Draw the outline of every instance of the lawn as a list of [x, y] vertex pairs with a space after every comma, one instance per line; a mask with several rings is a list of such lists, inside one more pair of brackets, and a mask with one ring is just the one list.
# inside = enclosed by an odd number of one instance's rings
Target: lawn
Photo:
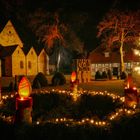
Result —
[[[112, 92], [116, 94], [121, 96], [124, 95], [124, 80], [106, 80], [104, 81], [93, 81], [86, 83], [82, 83], [78, 84], [78, 89], [81, 90], [88, 90], [101, 91], [105, 91]], [[71, 85], [70, 82], [68, 82], [64, 85], [60, 86], [49, 86], [44, 89], [50, 90], [54, 89], [69, 90]]]

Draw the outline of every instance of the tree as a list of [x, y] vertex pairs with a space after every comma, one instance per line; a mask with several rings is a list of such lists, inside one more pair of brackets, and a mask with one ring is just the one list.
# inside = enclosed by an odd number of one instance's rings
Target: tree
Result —
[[57, 50], [56, 66], [56, 70], [59, 71], [59, 65], [61, 58], [60, 51], [61, 53], [62, 47], [68, 47], [71, 49], [77, 50], [77, 51], [81, 52], [82, 50], [83, 45], [79, 39], [76, 35], [69, 27], [69, 26], [60, 21], [59, 14], [58, 12], [46, 12], [45, 10], [39, 9], [38, 10], [34, 12], [36, 13], [30, 15], [29, 23], [28, 24], [29, 26], [38, 38], [38, 41], [44, 44], [45, 48], [46, 48], [47, 52], [51, 52], [49, 51], [55, 49]]
[[125, 71], [123, 55], [123, 51], [124, 43], [129, 41], [133, 41], [137, 38], [140, 31], [140, 19], [139, 17], [140, 11], [124, 11], [114, 10], [110, 10], [103, 19], [98, 25], [97, 27], [98, 31], [97, 36], [99, 38], [101, 38], [102, 42], [106, 43], [106, 48], [110, 48], [114, 46], [112, 45], [117, 42], [119, 44], [120, 60], [120, 73], [124, 72]]

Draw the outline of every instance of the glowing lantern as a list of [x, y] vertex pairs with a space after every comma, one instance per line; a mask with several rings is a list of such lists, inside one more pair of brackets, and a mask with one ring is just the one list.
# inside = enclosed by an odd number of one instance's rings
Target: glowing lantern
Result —
[[71, 82], [75, 82], [76, 80], [76, 72], [74, 70], [71, 75]]
[[16, 100], [16, 109], [15, 120], [14, 120], [16, 124], [25, 123], [31, 123], [32, 121], [32, 103], [33, 105], [32, 97], [29, 97], [31, 92], [31, 87], [29, 82], [27, 78], [26, 77], [22, 77], [22, 78], [19, 83], [18, 88], [18, 92], [20, 97], [17, 97]]
[[21, 79], [18, 87], [18, 91], [20, 98], [26, 98], [30, 96], [31, 88], [30, 84], [26, 77], [22, 77], [22, 79]]

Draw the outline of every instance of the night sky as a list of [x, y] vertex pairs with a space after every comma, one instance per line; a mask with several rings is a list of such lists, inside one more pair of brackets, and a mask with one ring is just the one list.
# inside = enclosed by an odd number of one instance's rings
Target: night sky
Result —
[[[96, 33], [97, 31], [96, 27], [107, 11], [112, 8], [115, 8], [123, 10], [133, 10], [140, 9], [140, 1], [138, 0], [0, 0], [0, 11], [1, 19], [3, 19], [5, 17], [11, 17], [15, 15], [19, 11], [27, 11], [31, 13], [37, 9], [40, 8], [46, 9], [44, 10], [49, 11], [56, 11], [60, 10], [63, 11], [67, 17], [67, 20], [71, 20], [72, 16], [72, 14], [76, 14], [76, 13], [80, 14], [80, 12], [85, 12], [89, 14], [90, 19], [85, 26], [84, 29], [82, 27], [80, 35], [78, 36], [82, 36], [82, 42], [83, 40], [85, 44], [87, 49], [90, 51], [94, 48], [97, 47], [98, 43], [99, 43], [96, 37]], [[77, 23], [73, 23], [74, 25], [75, 26]]]
[[6, 16], [12, 14], [16, 13], [18, 9], [32, 11], [38, 8], [44, 8], [45, 10], [56, 11], [59, 9], [62, 9], [67, 12], [71, 11], [75, 12], [80, 11], [84, 11], [90, 13], [95, 14], [98, 16], [103, 14], [108, 10], [111, 8], [126, 9], [132, 9], [132, 10], [136, 9], [140, 9], [140, 1], [138, 0], [0, 0], [0, 14], [2, 14]]

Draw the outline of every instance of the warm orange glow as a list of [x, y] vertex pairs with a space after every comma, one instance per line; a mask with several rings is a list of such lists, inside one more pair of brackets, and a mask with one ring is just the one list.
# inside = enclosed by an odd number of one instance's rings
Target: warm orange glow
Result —
[[125, 87], [126, 90], [128, 87]]
[[71, 82], [74, 82], [76, 79], [76, 72], [74, 70], [71, 75]]
[[20, 96], [21, 100], [23, 98], [26, 98], [30, 96], [31, 88], [30, 84], [26, 77], [22, 77], [22, 78], [19, 84], [18, 88], [18, 92]]
[[129, 88], [130, 87], [129, 80], [127, 83], [127, 88]]
[[133, 86], [133, 90], [136, 90], [138, 88], [134, 87]]
[[20, 100], [24, 100], [23, 96], [22, 98], [21, 96]]

